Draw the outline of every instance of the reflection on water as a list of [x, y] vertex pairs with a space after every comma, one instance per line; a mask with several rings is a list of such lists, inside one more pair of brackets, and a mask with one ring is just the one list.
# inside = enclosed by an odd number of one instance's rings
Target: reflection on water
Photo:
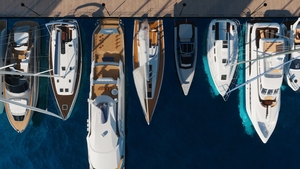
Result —
[[214, 84], [213, 80], [211, 76], [208, 63], [207, 52], [207, 47], [206, 49], [207, 43], [207, 39], [208, 31], [206, 28], [204, 32], [203, 31], [202, 49], [203, 47], [202, 52], [203, 64], [204, 70], [207, 76], [207, 80], [210, 86], [210, 92], [212, 97], [214, 98], [219, 95], [219, 93], [217, 89]]
[[[255, 131], [252, 125], [252, 123], [247, 114], [245, 104], [245, 86], [244, 86], [240, 88], [239, 89], [238, 97], [239, 101], [239, 105], [238, 106], [240, 114], [240, 118], [242, 119], [242, 123], [245, 129], [246, 134], [250, 135], [252, 137], [255, 132]], [[246, 25], [243, 25], [241, 31], [240, 30], [239, 43], [239, 61], [243, 61], [245, 59], [244, 52], [244, 39], [245, 35]], [[245, 75], [245, 68], [244, 64], [240, 64], [239, 67], [240, 65], [238, 76], [237, 84], [242, 84], [245, 80], [244, 73]]]

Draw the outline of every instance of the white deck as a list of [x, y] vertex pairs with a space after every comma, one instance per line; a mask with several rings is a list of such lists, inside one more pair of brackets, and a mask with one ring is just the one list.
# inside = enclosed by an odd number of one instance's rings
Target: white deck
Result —
[[[78, 31], [76, 26], [75, 23], [68, 23], [68, 25], [63, 25], [71, 30], [68, 32], [71, 33], [71, 37], [72, 37], [71, 41], [61, 44], [62, 42], [62, 28], [61, 30], [62, 24], [61, 26], [59, 22], [55, 22], [52, 24], [58, 24], [51, 30], [51, 34], [52, 56], [51, 54], [52, 60], [52, 64], [54, 68], [53, 73], [54, 71], [54, 75], [58, 75], [62, 77], [54, 77], [55, 81], [56, 91], [59, 95], [72, 95], [74, 91], [76, 86], [75, 86], [77, 70], [78, 64], [77, 66], [78, 54]], [[65, 45], [65, 52], [64, 54], [61, 50], [61, 45]], [[68, 36], [70, 35], [65, 35]]]

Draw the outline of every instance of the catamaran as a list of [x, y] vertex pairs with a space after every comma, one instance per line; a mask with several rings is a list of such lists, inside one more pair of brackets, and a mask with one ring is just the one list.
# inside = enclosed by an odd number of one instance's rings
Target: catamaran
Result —
[[[3, 62], [5, 57], [7, 46], [7, 40], [8, 34], [7, 25], [7, 21], [5, 20], [0, 20], [0, 59], [0, 67], [4, 66], [4, 62]], [[3, 80], [0, 83], [0, 97], [3, 98]], [[4, 110], [4, 102], [0, 102], [0, 114], [2, 114]], [[0, 73], [0, 79], [3, 79], [3, 74], [2, 76]]]
[[82, 61], [82, 47], [79, 26], [76, 20], [58, 20], [45, 24], [50, 34], [49, 53], [49, 63], [50, 75], [56, 77], [50, 77], [51, 81], [52, 89], [59, 111], [63, 119], [68, 119], [70, 116], [76, 101], [79, 89], [81, 77]]
[[189, 90], [193, 80], [196, 65], [197, 57], [197, 43], [198, 35], [197, 37], [198, 29], [195, 25], [195, 24], [187, 20], [186, 20], [182, 22], [177, 22], [174, 28], [174, 39], [175, 59], [177, 72], [179, 79], [184, 95], [188, 95]]
[[98, 169], [102, 168], [113, 169], [117, 168], [118, 169], [125, 168], [125, 84], [124, 67], [125, 63], [124, 44], [124, 35], [121, 21], [116, 18], [108, 18], [100, 20], [100, 23], [94, 31], [92, 39], [92, 61], [90, 79], [90, 90], [88, 102], [88, 134], [86, 138], [87, 142], [89, 162], [90, 169]]
[[[20, 21], [15, 23], [9, 35], [7, 51], [4, 62], [6, 74], [4, 76], [4, 99], [24, 105], [35, 107], [37, 103], [38, 99], [39, 89], [39, 78], [36, 76], [28, 76], [27, 74], [39, 72], [39, 64], [40, 42], [40, 28], [38, 22], [28, 21]], [[11, 103], [5, 103], [5, 108], [8, 119], [13, 128], [19, 133], [21, 133], [25, 130], [27, 126], [30, 121], [33, 114], [33, 110], [25, 108], [25, 107]]]
[[236, 67], [235, 63], [237, 63], [238, 57], [238, 29], [237, 25], [239, 24], [237, 20], [223, 19], [215, 19], [210, 22], [208, 31], [207, 42], [207, 57], [210, 73], [216, 88], [225, 101], [227, 100], [229, 95], [226, 94], [233, 80], [236, 71]]
[[[295, 91], [299, 91], [299, 87], [300, 83], [299, 81], [300, 77], [300, 53], [299, 51], [297, 52], [293, 52], [286, 57], [285, 61], [292, 60], [290, 59], [295, 59], [290, 63], [285, 65], [284, 68], [284, 78], [285, 82], [289, 85], [291, 89]], [[288, 38], [289, 38], [288, 42], [290, 51], [291, 50], [295, 50], [300, 49], [300, 17], [295, 21], [286, 21], [282, 24], [281, 25], [284, 31], [284, 35]]]
[[[246, 99], [246, 111], [258, 135], [264, 144], [267, 142], [274, 130], [278, 119], [281, 101], [281, 96], [280, 87], [282, 83], [283, 75], [283, 66], [285, 55], [283, 54], [275, 55], [272, 57], [265, 57], [267, 56], [282, 52], [284, 51], [286, 43], [285, 39], [282, 36], [282, 31], [279, 24], [271, 22], [251, 20], [246, 23], [245, 48], [246, 59], [252, 62], [246, 62], [245, 78], [247, 83], [245, 85], [246, 91], [245, 95]], [[247, 82], [251, 80], [251, 82]]]
[[164, 42], [163, 25], [163, 21], [161, 20], [150, 21], [146, 20], [141, 21], [139, 20], [135, 20], [134, 25], [133, 51], [133, 66], [134, 68], [133, 72], [134, 80], [137, 92], [145, 117], [146, 121], [149, 125], [153, 115], [158, 99], [163, 78], [164, 66]]

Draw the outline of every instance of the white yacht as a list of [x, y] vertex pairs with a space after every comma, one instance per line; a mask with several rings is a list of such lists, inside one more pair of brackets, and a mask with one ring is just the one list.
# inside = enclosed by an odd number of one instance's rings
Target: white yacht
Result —
[[[7, 40], [8, 34], [7, 25], [7, 21], [5, 20], [0, 20], [0, 67], [4, 66], [4, 62], [7, 46], [8, 41]], [[0, 83], [0, 97], [3, 98], [3, 80]], [[4, 110], [4, 102], [0, 102], [0, 114], [2, 114]], [[3, 79], [3, 76], [4, 75], [0, 74], [0, 79]]]
[[134, 25], [133, 51], [133, 68], [134, 66], [133, 75], [135, 84], [137, 92], [145, 117], [146, 121], [149, 125], [153, 115], [158, 99], [163, 79], [164, 65], [164, 45], [163, 20], [155, 20], [151, 21], [145, 20], [141, 21], [139, 20], [135, 20]]
[[282, 31], [279, 24], [271, 22], [251, 20], [246, 23], [245, 48], [245, 53], [247, 61], [245, 65], [245, 80], [250, 82], [245, 85], [245, 89], [246, 111], [258, 135], [264, 144], [267, 142], [275, 128], [277, 122], [281, 101], [281, 93], [280, 89], [283, 77], [283, 64], [285, 55], [274, 55], [274, 57], [269, 57], [270, 55], [283, 52], [286, 44], [285, 40], [282, 36]]
[[291, 62], [285, 65], [284, 68], [284, 79], [287, 84], [295, 91], [299, 91], [300, 81], [299, 82], [300, 76], [300, 27], [300, 18], [297, 19], [299, 20], [293, 21], [287, 21], [285, 22], [281, 25], [284, 31], [284, 35], [288, 37], [289, 38], [288, 42], [289, 46], [289, 50], [293, 51], [294, 50], [299, 50], [294, 52], [293, 52], [286, 57], [286, 61], [291, 61]]
[[82, 71], [82, 48], [80, 32], [79, 26], [76, 20], [58, 20], [45, 24], [50, 34], [49, 51], [49, 63], [50, 75], [55, 77], [50, 77], [53, 92], [59, 111], [63, 119], [68, 119], [70, 116], [76, 101], [79, 89]]
[[197, 37], [198, 30], [194, 23], [191, 22], [187, 20], [183, 21], [185, 22], [177, 22], [174, 28], [174, 39], [175, 59], [177, 72], [178, 76], [184, 95], [188, 95], [189, 90], [193, 80], [196, 65], [197, 57], [197, 44], [198, 35]]
[[229, 95], [225, 94], [228, 91], [236, 72], [236, 65], [238, 58], [238, 29], [237, 24], [238, 26], [237, 20], [223, 19], [215, 19], [210, 22], [208, 31], [207, 42], [207, 57], [210, 73], [213, 80], [215, 86], [219, 93], [223, 98], [226, 101]]
[[[38, 99], [39, 87], [39, 78], [36, 76], [30, 76], [26, 75], [39, 72], [39, 64], [40, 42], [40, 28], [38, 22], [28, 21], [20, 21], [15, 23], [9, 35], [7, 51], [5, 59], [6, 72], [7, 72], [4, 76], [4, 99], [24, 105], [35, 107], [37, 103]], [[26, 128], [31, 119], [33, 112], [32, 110], [12, 103], [4, 103], [7, 116], [10, 123], [15, 130], [19, 133], [23, 132]]]
[[90, 83], [90, 91], [88, 101], [88, 118], [87, 122], [88, 130], [88, 134], [86, 138], [88, 150], [89, 168], [92, 169], [121, 169], [125, 168], [125, 78], [124, 74], [125, 58], [124, 35], [121, 21], [116, 18], [106, 18], [100, 20], [100, 23], [94, 31], [92, 38], [92, 47]]

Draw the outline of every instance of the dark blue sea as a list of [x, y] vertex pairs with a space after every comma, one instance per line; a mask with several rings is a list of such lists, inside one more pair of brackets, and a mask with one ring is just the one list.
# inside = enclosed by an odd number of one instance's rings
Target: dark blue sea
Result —
[[[150, 125], [148, 126], [145, 120], [135, 88], [132, 73], [133, 67], [132, 62], [133, 18], [121, 18], [124, 24], [125, 36], [126, 74], [126, 169], [173, 169], [196, 168], [212, 169], [257, 168], [299, 168], [300, 152], [300, 112], [298, 108], [300, 93], [295, 93], [283, 82], [282, 90], [281, 109], [276, 128], [267, 144], [263, 144], [253, 128], [245, 110], [244, 87], [234, 91], [226, 102], [217, 94], [212, 82], [207, 64], [206, 47], [207, 30], [209, 23], [213, 18], [188, 18], [196, 23], [198, 30], [198, 57], [196, 70], [193, 82], [188, 95], [184, 97], [176, 72], [173, 43], [174, 18], [164, 18], [165, 52], [165, 62], [164, 77], [159, 99]], [[88, 157], [86, 140], [87, 130], [87, 101], [89, 90], [89, 83], [92, 33], [97, 24], [97, 18], [75, 18], [80, 26], [83, 45], [83, 72], [81, 82], [80, 91], [76, 105], [70, 118], [65, 121], [46, 115], [35, 113], [30, 124], [22, 134], [18, 134], [11, 126], [5, 113], [0, 114], [0, 169], [7, 169], [88, 169]], [[17, 20], [31, 20], [39, 22], [42, 30], [41, 70], [46, 70], [48, 66], [48, 51], [49, 37], [45, 24], [52, 20], [61, 18], [7, 18], [9, 31]], [[51, 95], [48, 78], [40, 78], [40, 93], [38, 107], [55, 111], [55, 104]], [[241, 25], [240, 30], [240, 58], [244, 58], [244, 35], [245, 27]], [[243, 64], [239, 72], [238, 83], [243, 83]], [[276, 22], [280, 23], [287, 18], [271, 18]], [[250, 18], [238, 18], [241, 24], [245, 23]]]

